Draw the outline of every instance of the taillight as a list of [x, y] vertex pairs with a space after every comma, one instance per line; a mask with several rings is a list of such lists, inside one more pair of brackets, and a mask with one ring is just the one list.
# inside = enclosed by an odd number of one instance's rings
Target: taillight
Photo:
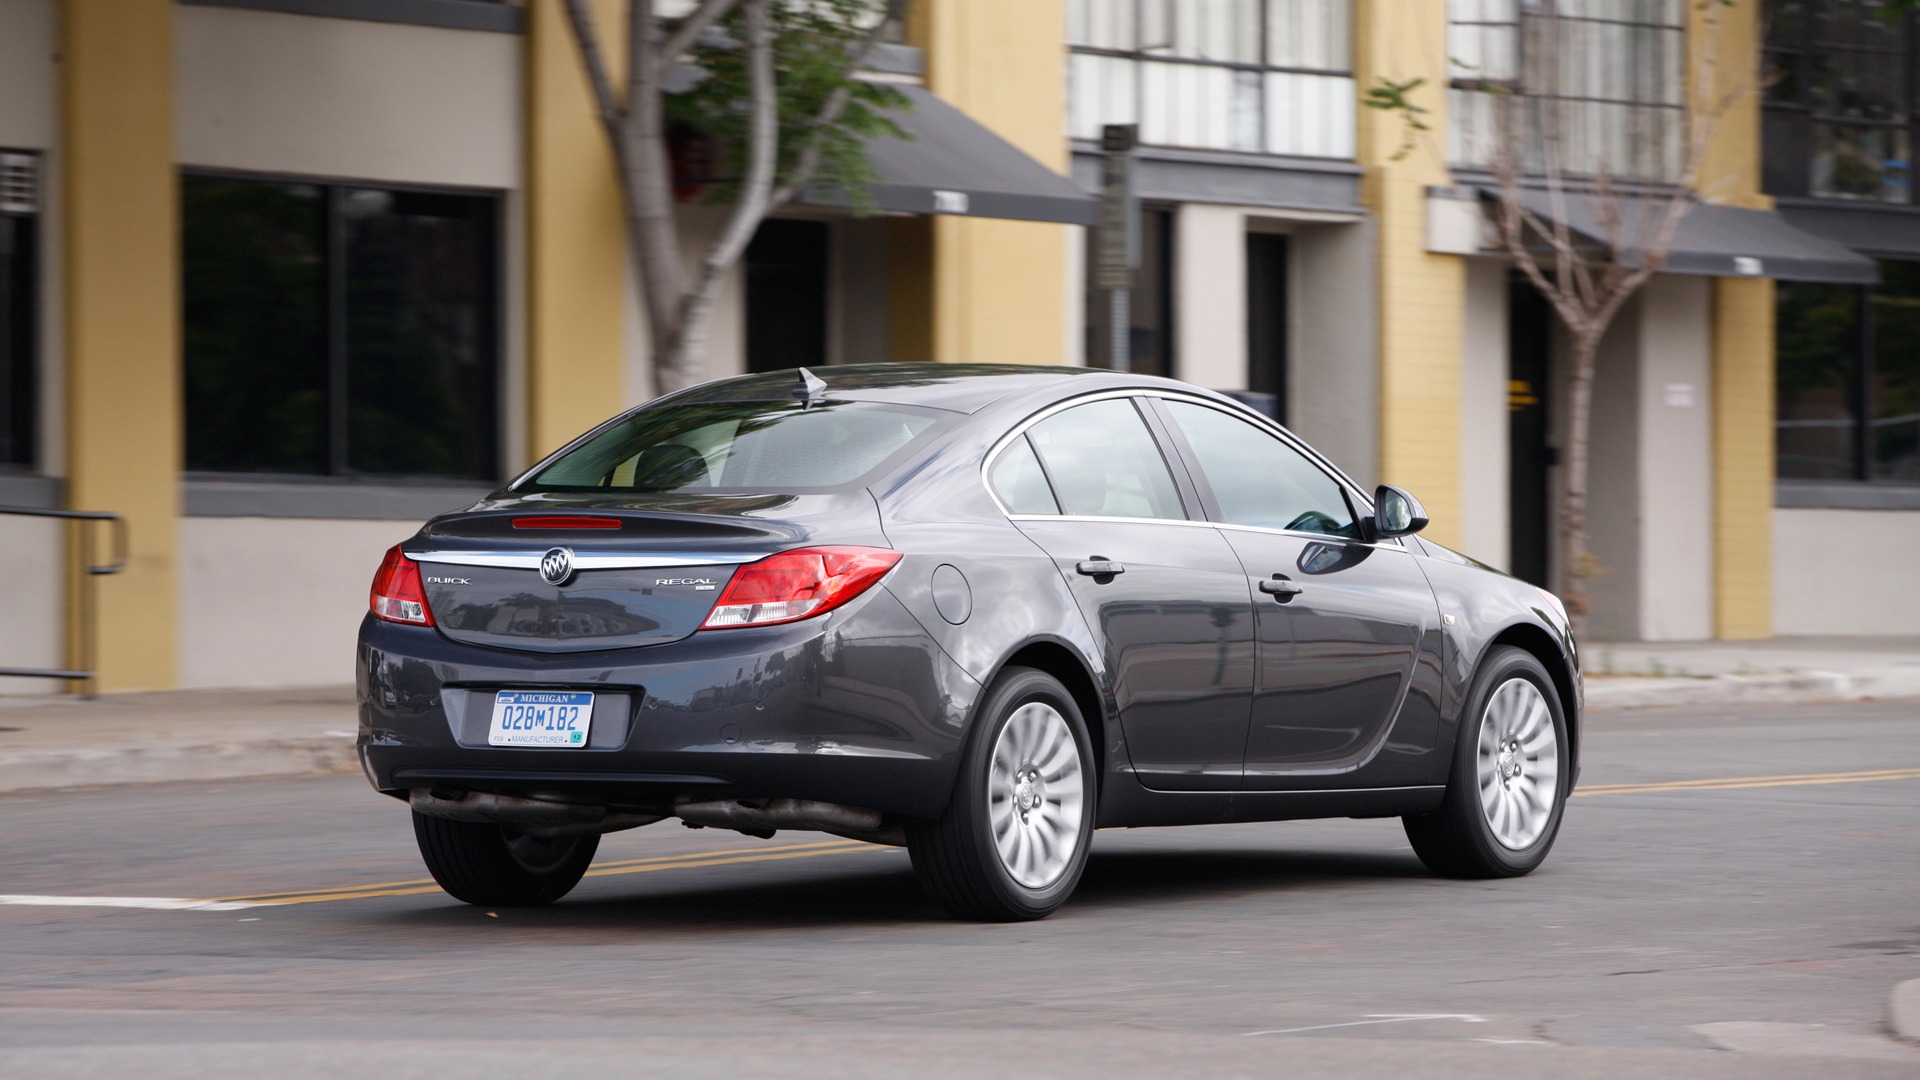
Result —
[[702, 628], [726, 628], [767, 625], [794, 621], [823, 614], [857, 597], [884, 576], [902, 557], [899, 551], [864, 547], [841, 546], [808, 548], [779, 553], [738, 568], [717, 600]]
[[426, 600], [418, 565], [403, 553], [398, 544], [387, 551], [370, 589], [370, 610], [375, 617], [388, 621], [415, 625], [434, 626], [434, 621]]

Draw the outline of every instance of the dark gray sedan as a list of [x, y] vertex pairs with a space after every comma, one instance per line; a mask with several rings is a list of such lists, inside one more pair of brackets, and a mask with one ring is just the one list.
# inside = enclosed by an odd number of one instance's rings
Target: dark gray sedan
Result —
[[796, 828], [909, 847], [917, 879], [950, 912], [985, 920], [1042, 918], [1064, 902], [1082, 875], [1094, 828], [1330, 817], [1400, 816], [1417, 855], [1437, 873], [1478, 878], [1526, 874], [1546, 857], [1576, 775], [1582, 684], [1565, 613], [1553, 596], [1417, 537], [1427, 517], [1413, 496], [1389, 486], [1367, 493], [1282, 428], [1223, 397], [1174, 381], [1072, 368], [888, 365], [727, 378], [659, 399], [590, 431], [479, 504], [435, 519], [388, 554], [375, 579], [357, 654], [361, 760], [375, 789], [410, 803], [419, 847], [435, 879], [455, 898], [485, 906], [552, 903], [588, 869], [600, 834], [670, 819], [761, 836]]

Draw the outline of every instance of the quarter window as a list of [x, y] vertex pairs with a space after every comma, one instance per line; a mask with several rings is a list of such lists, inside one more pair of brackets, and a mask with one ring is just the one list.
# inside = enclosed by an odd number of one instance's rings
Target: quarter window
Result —
[[1246, 422], [1215, 409], [1190, 403], [1169, 401], [1166, 408], [1185, 437], [1219, 504], [1221, 523], [1358, 538], [1354, 517], [1339, 483], [1304, 456], [1274, 436]]
[[490, 480], [498, 476], [497, 403], [496, 199], [486, 196], [189, 175], [182, 178], [183, 276], [187, 466], [194, 471], [283, 474], [425, 476]]
[[1111, 399], [1070, 408], [1033, 426], [1027, 434], [1044, 465], [1063, 514], [1079, 516], [1182, 519], [1186, 517], [1166, 463], [1131, 400]]
[[1031, 444], [1023, 436], [1007, 446], [996, 460], [990, 472], [990, 483], [994, 492], [1010, 513], [1050, 515], [1060, 512]]

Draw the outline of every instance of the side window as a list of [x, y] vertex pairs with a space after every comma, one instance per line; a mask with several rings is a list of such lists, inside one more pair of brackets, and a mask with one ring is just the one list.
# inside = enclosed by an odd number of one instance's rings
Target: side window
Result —
[[1006, 446], [990, 470], [990, 484], [993, 491], [1011, 514], [1055, 515], [1060, 511], [1033, 449], [1024, 436]]
[[1070, 408], [1033, 426], [1027, 433], [1051, 480], [1062, 514], [1084, 516], [1184, 519], [1186, 515], [1166, 463], [1133, 403], [1125, 399], [1110, 399]]
[[1166, 408], [1184, 434], [1220, 506], [1222, 523], [1290, 530], [1353, 538], [1359, 535], [1348, 503], [1339, 483], [1310, 460], [1278, 438], [1254, 425], [1213, 408], [1168, 400]]

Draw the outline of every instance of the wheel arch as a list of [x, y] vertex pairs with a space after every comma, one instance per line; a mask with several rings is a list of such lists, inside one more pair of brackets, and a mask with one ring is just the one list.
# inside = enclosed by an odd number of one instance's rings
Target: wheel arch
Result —
[[990, 686], [1008, 667], [1027, 667], [1042, 671], [1060, 682], [1068, 691], [1081, 711], [1095, 755], [1096, 776], [1104, 776], [1109, 762], [1109, 729], [1102, 695], [1090, 668], [1076, 651], [1065, 643], [1052, 639], [1029, 640], [1005, 658], [987, 682]]
[[1534, 656], [1548, 672], [1562, 706], [1569, 730], [1568, 734], [1570, 763], [1569, 776], [1577, 780], [1578, 774], [1581, 719], [1578, 706], [1579, 696], [1573, 681], [1575, 677], [1571, 665], [1550, 633], [1538, 626], [1528, 623], [1517, 623], [1502, 630], [1489, 641], [1481, 657], [1493, 648], [1504, 645], [1518, 648]]

